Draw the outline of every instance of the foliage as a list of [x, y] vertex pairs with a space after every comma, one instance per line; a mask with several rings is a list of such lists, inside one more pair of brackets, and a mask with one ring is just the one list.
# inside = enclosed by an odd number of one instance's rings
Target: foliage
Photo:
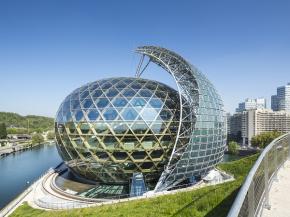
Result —
[[7, 132], [5, 123], [0, 123], [0, 139], [6, 139], [7, 137]]
[[257, 155], [256, 155], [239, 160], [220, 164], [219, 168], [229, 173], [234, 174], [236, 180], [234, 181], [184, 192], [147, 199], [131, 201], [112, 205], [107, 205], [80, 209], [76, 209], [65, 211], [47, 211], [34, 209], [25, 204], [19, 207], [11, 216], [14, 217], [28, 217], [33, 216], [48, 217], [55, 216], [64, 217], [68, 216], [72, 217], [87, 216], [112, 217], [141, 217], [145, 216], [147, 217], [154, 216], [163, 217], [167, 216], [182, 217], [200, 217], [204, 216], [209, 217], [221, 217], [226, 216], [229, 209], [236, 195], [238, 190], [253, 164], [257, 160]]
[[228, 146], [228, 150], [230, 154], [237, 155], [238, 155], [239, 151], [239, 146], [237, 142], [233, 141], [232, 141], [230, 142], [229, 142]]
[[27, 132], [27, 128], [8, 128], [7, 131], [8, 134], [26, 134]]
[[43, 142], [44, 142], [44, 138], [41, 134], [37, 133], [33, 135], [32, 138], [32, 144], [39, 144]]
[[282, 135], [282, 133], [277, 131], [273, 131], [269, 132], [265, 132], [253, 137], [252, 137], [251, 141], [251, 145], [256, 147], [263, 148], [264, 148], [273, 141], [273, 140]]
[[30, 115], [26, 116], [22, 116], [16, 113], [0, 112], [0, 118], [1, 122], [5, 123], [7, 127], [7, 132], [10, 134], [18, 134], [27, 133], [27, 128], [29, 124], [29, 133], [34, 132], [40, 132], [47, 131], [53, 129], [54, 123], [54, 119], [52, 118], [47, 117]]
[[50, 140], [54, 140], [55, 139], [55, 135], [54, 131], [49, 131], [47, 135], [47, 139]]

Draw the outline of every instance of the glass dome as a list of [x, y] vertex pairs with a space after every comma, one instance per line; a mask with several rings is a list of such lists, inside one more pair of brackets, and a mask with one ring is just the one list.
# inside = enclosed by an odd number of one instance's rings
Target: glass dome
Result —
[[128, 183], [134, 172], [142, 172], [145, 177], [146, 182], [157, 181], [167, 163], [172, 151], [176, 138], [178, 128], [180, 111], [179, 96], [178, 92], [170, 87], [159, 82], [138, 78], [128, 78], [122, 77], [116, 78], [104, 79], [87, 84], [77, 89], [67, 96], [61, 105], [57, 113], [55, 126], [59, 152], [66, 163], [73, 171], [87, 178], [95, 180], [103, 183]]

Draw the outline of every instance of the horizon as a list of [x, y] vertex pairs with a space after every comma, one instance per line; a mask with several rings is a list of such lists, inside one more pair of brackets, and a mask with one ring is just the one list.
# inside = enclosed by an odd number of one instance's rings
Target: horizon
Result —
[[[149, 1], [137, 3], [133, 1], [120, 2], [68, 1], [57, 1], [41, 2], [34, 0], [16, 3], [6, 2], [0, 2], [0, 71], [1, 75], [0, 98], [0, 111], [17, 113], [21, 115], [37, 115], [49, 117], [54, 117], [63, 99], [75, 89], [89, 82], [110, 77], [134, 76], [140, 56], [134, 53], [135, 47], [145, 45], [155, 45], [167, 48], [179, 54], [195, 66], [212, 82], [224, 102], [224, 111], [233, 113], [238, 104], [248, 98], [266, 98], [268, 109], [271, 103], [270, 97], [276, 93], [276, 88], [285, 85], [290, 82], [289, 72], [290, 64], [290, 31], [288, 27], [290, 18], [290, 2], [286, 1], [275, 2], [271, 1], [239, 1], [234, 3], [230, 1], [209, 2], [205, 1], [177, 2], [167, 5], [165, 1]], [[151, 64], [143, 77], [162, 82], [171, 86], [175, 84], [171, 78], [159, 69]], [[148, 5], [155, 5], [151, 7], [148, 13]]]

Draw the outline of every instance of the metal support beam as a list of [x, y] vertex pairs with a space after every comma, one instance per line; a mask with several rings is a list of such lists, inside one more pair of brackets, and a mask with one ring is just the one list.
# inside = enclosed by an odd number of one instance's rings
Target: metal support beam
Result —
[[135, 74], [136, 77], [140, 77], [140, 70], [142, 66], [144, 59], [145, 55], [142, 55], [139, 62], [136, 72], [136, 76]]
[[[174, 146], [165, 169], [160, 178], [155, 188], [155, 191], [160, 191], [168, 189], [176, 184], [174, 179], [168, 180], [170, 175], [174, 174], [174, 170], [176, 172], [177, 163], [180, 159], [185, 148], [190, 144], [190, 140], [192, 132], [194, 128], [196, 117], [196, 110], [198, 106], [199, 102], [199, 90], [195, 75], [197, 70], [194, 68], [185, 60], [180, 56], [173, 52], [163, 48], [151, 46], [146, 46], [137, 48], [136, 52], [142, 54], [142, 58], [141, 59], [136, 73], [136, 77], [139, 77], [147, 67], [150, 61], [165, 69], [173, 78], [175, 80], [179, 95], [180, 105], [180, 119]], [[144, 58], [144, 54], [151, 59], [149, 61], [142, 71], [141, 70], [142, 65]], [[181, 131], [185, 125], [188, 130]], [[183, 181], [180, 178], [179, 181]]]

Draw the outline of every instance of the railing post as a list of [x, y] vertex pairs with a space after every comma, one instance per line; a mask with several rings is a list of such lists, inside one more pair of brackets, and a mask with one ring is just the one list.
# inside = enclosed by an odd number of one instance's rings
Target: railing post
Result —
[[269, 190], [270, 192], [269, 185], [269, 171], [268, 156], [268, 152], [265, 156], [264, 161], [264, 173], [265, 189], [265, 202], [264, 207], [267, 209], [271, 209], [271, 206], [269, 202]]
[[253, 203], [255, 203], [254, 188], [254, 183], [253, 181], [250, 185], [248, 192], [248, 217], [254, 217], [255, 211], [255, 207], [254, 209], [255, 204]]
[[278, 175], [277, 177], [278, 167], [278, 155], [277, 157], [278, 153], [277, 146], [275, 145], [273, 146], [274, 150], [274, 164], [275, 168], [273, 180], [276, 181], [278, 181]]

